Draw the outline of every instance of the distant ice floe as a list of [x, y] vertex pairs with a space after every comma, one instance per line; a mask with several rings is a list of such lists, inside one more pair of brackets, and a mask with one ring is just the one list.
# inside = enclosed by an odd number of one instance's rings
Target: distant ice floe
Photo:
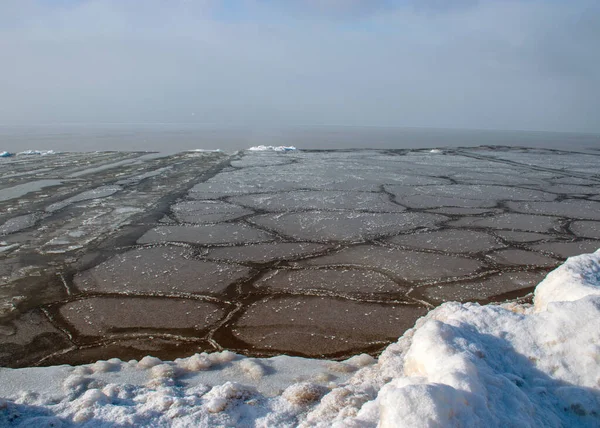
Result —
[[434, 154], [441, 154], [442, 152], [442, 150], [438, 149], [431, 149], [429, 152], [429, 153]]
[[223, 151], [220, 149], [190, 149], [192, 150], [187, 150], [187, 152], [194, 152], [205, 153], [203, 152], [212, 153], [219, 153]]
[[295, 151], [299, 150], [296, 147], [292, 146], [270, 146], [261, 145], [257, 146], [251, 147], [247, 151], [271, 151], [282, 152]]
[[0, 151], [0, 158], [5, 158], [14, 156], [14, 154], [7, 151]]
[[18, 156], [25, 155], [39, 155], [43, 156], [50, 155], [58, 154], [59, 153], [53, 150], [27, 150], [17, 153]]
[[519, 426], [599, 426], [600, 416], [600, 254], [600, 249], [594, 253], [573, 257], [547, 276], [536, 288], [533, 305], [513, 303], [490, 305], [445, 303], [422, 318], [395, 343], [389, 346], [376, 360], [365, 354], [340, 362], [282, 356], [262, 359], [245, 358], [227, 351], [193, 356], [168, 362], [151, 357], [125, 362], [115, 359], [76, 367], [64, 366], [0, 370], [0, 426], [61, 426], [81, 423], [87, 426], [141, 425], [148, 426], [374, 427]]

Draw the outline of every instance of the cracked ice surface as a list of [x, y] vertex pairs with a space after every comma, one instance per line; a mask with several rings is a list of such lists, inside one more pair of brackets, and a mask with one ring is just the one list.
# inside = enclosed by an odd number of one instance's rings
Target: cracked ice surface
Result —
[[[361, 352], [377, 353], [431, 308], [450, 300], [486, 302], [527, 301], [533, 286], [553, 267], [574, 253], [590, 251], [600, 246], [598, 219], [599, 178], [593, 167], [599, 155], [537, 149], [487, 148], [438, 150], [374, 150], [213, 153], [189, 152], [160, 157], [143, 153], [68, 153], [0, 159], [0, 280], [0, 364], [16, 366], [91, 362], [105, 357], [140, 358], [149, 353], [169, 360], [198, 352], [228, 349], [256, 357], [284, 352], [296, 355], [343, 358]], [[258, 377], [262, 369], [245, 362], [245, 374]]]

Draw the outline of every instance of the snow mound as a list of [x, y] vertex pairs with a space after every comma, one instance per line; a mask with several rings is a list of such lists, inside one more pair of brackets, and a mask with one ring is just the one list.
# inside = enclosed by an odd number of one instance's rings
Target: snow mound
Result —
[[247, 151], [270, 151], [281, 152], [296, 151], [297, 149], [296, 147], [292, 146], [270, 146], [261, 145], [257, 146], [251, 147]]
[[53, 150], [28, 150], [17, 153], [18, 156], [23, 155], [39, 155], [43, 156], [50, 155], [59, 154]]
[[[67, 366], [24, 369], [0, 369], [0, 426], [67, 426], [82, 424], [89, 426], [142, 425], [146, 426], [379, 427], [415, 426], [424, 427], [584, 426], [597, 427], [600, 423], [600, 250], [595, 253], [570, 258], [537, 286], [533, 305], [509, 303], [498, 305], [445, 303], [417, 321], [416, 325], [383, 352], [377, 360], [363, 354], [341, 362], [313, 360], [281, 356], [263, 359], [246, 358], [229, 352], [201, 354], [168, 363], [152, 357], [126, 363], [116, 359], [73, 368]], [[60, 388], [52, 387], [58, 380]]]

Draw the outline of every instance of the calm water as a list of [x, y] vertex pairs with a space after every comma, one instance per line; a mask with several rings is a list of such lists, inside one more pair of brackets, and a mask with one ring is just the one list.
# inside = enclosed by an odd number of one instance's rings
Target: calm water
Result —
[[6, 150], [15, 152], [29, 149], [67, 151], [105, 151], [110, 150], [175, 152], [192, 149], [219, 149], [230, 151], [242, 149], [261, 144], [270, 145], [294, 145], [302, 149], [394, 148], [416, 148], [497, 145], [574, 149], [587, 150], [600, 148], [600, 135], [575, 133], [436, 129], [412, 128], [339, 127], [334, 126], [282, 128], [219, 127], [195, 124], [62, 124], [58, 125], [0, 125], [0, 151]]

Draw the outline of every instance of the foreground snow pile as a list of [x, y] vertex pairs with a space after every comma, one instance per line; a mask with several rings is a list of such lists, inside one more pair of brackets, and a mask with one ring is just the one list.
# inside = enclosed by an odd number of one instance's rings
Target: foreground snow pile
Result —
[[252, 151], [274, 151], [279, 152], [296, 151], [297, 149], [296, 147], [292, 146], [270, 146], [260, 145], [258, 146], [251, 147], [247, 150]]
[[383, 352], [376, 364], [365, 354], [340, 363], [284, 357], [265, 359], [242, 358], [228, 352], [198, 355], [168, 363], [150, 357], [128, 363], [112, 360], [74, 368], [66, 366], [40, 369], [0, 370], [0, 395], [8, 398], [0, 403], [0, 426], [66, 426], [76, 423], [97, 426], [120, 424], [163, 426], [337, 426], [341, 427], [378, 426], [490, 426], [600, 426], [600, 252], [571, 258], [537, 286], [534, 306], [513, 304], [481, 306], [476, 304], [446, 303], [419, 320], [414, 328]]

